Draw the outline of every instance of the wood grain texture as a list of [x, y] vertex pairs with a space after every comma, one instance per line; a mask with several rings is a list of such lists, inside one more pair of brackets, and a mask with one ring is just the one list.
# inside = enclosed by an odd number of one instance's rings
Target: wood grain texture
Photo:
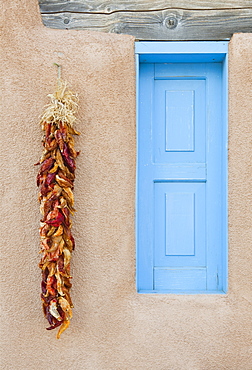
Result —
[[184, 9], [220, 9], [247, 8], [252, 7], [252, 3], [251, 0], [212, 0], [214, 1], [208, 0], [157, 0], [153, 1], [147, 0], [93, 0], [76, 0], [78, 1], [65, 0], [61, 1], [57, 0], [39, 0], [41, 11], [46, 13], [67, 11], [70, 12], [78, 12], [105, 13], [107, 14], [116, 11], [138, 11], [159, 10], [163, 10], [171, 8]]
[[196, 0], [192, 2], [185, 0], [180, 2], [172, 0], [168, 1], [160, 0], [155, 3], [141, 0], [137, 2], [133, 1], [120, 0], [116, 1], [66, 1], [40, 0], [40, 7], [44, 25], [51, 28], [66, 29], [80, 29], [127, 34], [135, 36], [138, 40], [222, 40], [231, 38], [232, 34], [238, 32], [252, 32], [252, 0], [231, 1], [204, 1]]

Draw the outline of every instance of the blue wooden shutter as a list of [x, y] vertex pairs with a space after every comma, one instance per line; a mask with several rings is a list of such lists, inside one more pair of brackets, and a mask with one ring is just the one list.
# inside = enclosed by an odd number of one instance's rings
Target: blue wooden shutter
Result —
[[138, 291], [169, 292], [223, 292], [224, 288], [225, 232], [225, 175], [225, 152], [223, 148], [225, 144], [225, 125], [223, 121], [223, 66], [221, 62], [217, 63], [140, 63], [139, 119], [138, 136], [138, 186], [137, 195], [138, 199], [137, 224], [138, 235], [137, 276]]

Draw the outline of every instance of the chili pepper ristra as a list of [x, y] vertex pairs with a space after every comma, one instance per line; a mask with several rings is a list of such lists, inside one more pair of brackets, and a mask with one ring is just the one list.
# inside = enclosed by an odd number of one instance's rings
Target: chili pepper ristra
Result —
[[50, 330], [59, 327], [57, 338], [59, 338], [61, 334], [69, 325], [72, 314], [72, 308], [73, 306], [69, 292], [71, 287], [70, 263], [72, 251], [74, 250], [75, 244], [71, 229], [72, 223], [70, 217], [75, 212], [73, 191], [76, 165], [75, 160], [79, 153], [75, 151], [73, 135], [80, 135], [73, 127], [73, 125], [76, 119], [75, 115], [78, 108], [78, 100], [77, 95], [71, 92], [68, 88], [66, 82], [58, 78], [57, 90], [52, 94], [48, 95], [51, 101], [46, 107], [41, 119], [41, 124], [44, 135], [42, 143], [44, 148], [42, 156], [39, 162], [40, 168], [37, 178], [37, 184], [39, 188], [39, 193], [40, 211], [42, 215], [40, 227], [41, 260], [38, 266], [42, 269], [41, 297], [44, 314], [50, 325], [47, 329]]

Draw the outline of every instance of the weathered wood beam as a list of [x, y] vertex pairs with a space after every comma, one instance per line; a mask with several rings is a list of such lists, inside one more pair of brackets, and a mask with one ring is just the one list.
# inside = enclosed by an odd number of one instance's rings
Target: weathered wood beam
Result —
[[251, 0], [173, 0], [157, 0], [153, 1], [147, 0], [39, 0], [40, 7], [42, 13], [69, 12], [77, 12], [100, 13], [110, 14], [115, 11], [137, 11], [160, 10], [165, 10], [177, 8], [178, 9], [192, 10], [197, 9], [197, 10], [204, 9], [229, 9], [252, 8], [252, 4]]
[[[119, 33], [132, 35], [141, 40], [222, 40], [231, 38], [232, 34], [238, 32], [252, 32], [252, 0], [241, 0], [238, 2], [234, 0], [221, 1], [197, 0], [192, 1], [186, 0], [181, 0], [178, 8], [178, 0], [160, 0], [153, 2], [145, 0], [134, 1], [132, 0], [103, 1], [99, 0], [93, 1], [82, 0], [76, 1], [40, 0], [40, 5], [43, 23], [48, 27], [52, 28], [71, 29], [80, 29]], [[170, 7], [176, 3], [177, 7]]]

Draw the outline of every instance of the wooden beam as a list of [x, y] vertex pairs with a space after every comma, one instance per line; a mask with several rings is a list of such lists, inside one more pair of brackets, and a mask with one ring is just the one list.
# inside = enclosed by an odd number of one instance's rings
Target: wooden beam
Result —
[[65, 0], [39, 0], [39, 2], [42, 13], [69, 12], [107, 13], [108, 14], [115, 11], [145, 11], [154, 10], [182, 9], [200, 10], [201, 9], [230, 9], [251, 8], [252, 6], [251, 0], [174, 0], [157, 0], [153, 1], [147, 0], [77, 0], [73, 1]]
[[80, 0], [78, 1], [66, 1], [40, 0], [40, 5], [43, 23], [48, 27], [52, 28], [93, 30], [98, 31], [119, 33], [132, 35], [141, 40], [223, 40], [231, 38], [232, 34], [238, 32], [252, 32], [252, 11], [251, 0], [240, 0], [239, 3], [235, 0], [221, 1], [182, 0], [177, 7], [170, 7], [175, 4], [178, 4], [178, 0], [161, 0], [153, 2], [144, 0], [134, 1], [133, 0], [104, 1], [97, 0], [93, 1]]

